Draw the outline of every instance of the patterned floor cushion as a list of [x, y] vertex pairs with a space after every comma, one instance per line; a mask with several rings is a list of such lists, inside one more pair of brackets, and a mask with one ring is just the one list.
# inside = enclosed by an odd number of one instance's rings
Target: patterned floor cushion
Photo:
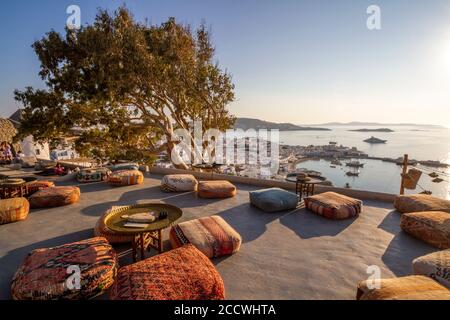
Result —
[[202, 198], [227, 198], [232, 197], [236, 195], [236, 188], [233, 184], [228, 181], [224, 180], [214, 180], [210, 181], [203, 181], [198, 183], [198, 196]]
[[401, 213], [421, 212], [426, 211], [441, 211], [450, 212], [450, 201], [434, 197], [430, 195], [418, 194], [413, 195], [405, 195], [397, 196], [395, 200], [394, 205], [397, 211]]
[[117, 207], [115, 206], [110, 209], [100, 217], [96, 224], [94, 228], [94, 235], [98, 237], [103, 237], [107, 239], [109, 243], [114, 244], [125, 243], [129, 243], [133, 241], [133, 236], [129, 236], [118, 233], [108, 228], [105, 224], [106, 219], [111, 215], [115, 214], [117, 209], [119, 209], [122, 207]]
[[59, 186], [55, 187], [52, 187], [40, 190], [35, 193], [28, 198], [31, 208], [41, 208], [56, 207], [68, 205], [78, 202], [80, 195], [80, 190], [78, 187], [68, 186]]
[[97, 168], [93, 169], [84, 169], [77, 173], [77, 181], [81, 183], [87, 183], [96, 182], [107, 181], [111, 173], [110, 169], [104, 168]]
[[139, 262], [134, 264], [122, 267], [118, 272], [117, 278], [111, 290], [111, 299], [116, 300], [221, 300], [225, 298], [225, 292], [223, 280], [209, 259], [192, 245], [187, 245]]
[[440, 249], [450, 249], [450, 214], [445, 212], [435, 211], [427, 211], [423, 212], [406, 213], [402, 215], [400, 225], [403, 230], [411, 235]]
[[[40, 300], [63, 299], [86, 299], [94, 297], [110, 287], [114, 281], [118, 265], [117, 257], [115, 251], [105, 239], [99, 237], [50, 248], [33, 250], [26, 258], [13, 277], [11, 291], [14, 300]], [[80, 282], [74, 281], [77, 268], [80, 272]]]
[[429, 277], [421, 276], [409, 276], [390, 279], [381, 279], [378, 288], [374, 288], [374, 282], [367, 280], [363, 281], [358, 284], [357, 293], [357, 299], [360, 300], [450, 300], [450, 291]]
[[40, 190], [51, 187], [53, 187], [55, 186], [54, 182], [48, 181], [44, 181], [46, 180], [40, 181], [41, 180], [37, 181], [28, 182], [25, 184], [27, 188], [28, 196], [29, 196]]
[[144, 180], [144, 176], [143, 175], [140, 171], [136, 170], [123, 170], [119, 171], [116, 171], [112, 173], [109, 177], [109, 183], [114, 186], [126, 186], [133, 185], [142, 184]]
[[232, 254], [239, 251], [242, 239], [240, 235], [222, 218], [218, 216], [210, 216], [181, 223], [173, 227], [170, 232], [170, 241], [173, 248], [180, 247], [189, 243], [193, 245], [209, 258], [213, 258]]
[[250, 203], [256, 207], [264, 211], [269, 212], [275, 212], [294, 209], [298, 206], [299, 198], [297, 194], [278, 188], [271, 188], [249, 192]]
[[418, 258], [413, 261], [413, 270], [414, 274], [418, 275], [422, 275], [430, 277], [443, 285], [450, 290], [450, 249], [429, 254]]
[[30, 206], [28, 200], [25, 198], [12, 198], [10, 199], [6, 199], [0, 200], [0, 225], [14, 222], [24, 220], [27, 218], [29, 211]]
[[358, 216], [360, 212], [361, 214], [363, 203], [361, 200], [355, 199], [347, 196], [332, 192], [327, 192], [319, 194], [304, 199], [306, 208], [317, 214], [329, 219], [336, 219], [336, 220], [352, 218]]
[[193, 175], [187, 174], [174, 174], [172, 175], [168, 175], [164, 176], [161, 182], [161, 189], [166, 192], [180, 192], [197, 191], [197, 187], [198, 183], [196, 179]]

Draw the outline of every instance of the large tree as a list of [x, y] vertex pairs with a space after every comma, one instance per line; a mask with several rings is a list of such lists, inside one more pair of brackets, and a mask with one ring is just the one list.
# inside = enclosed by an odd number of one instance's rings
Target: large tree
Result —
[[[214, 61], [214, 50], [210, 38], [210, 34], [203, 24], [196, 29], [177, 23], [173, 17], [161, 25], [149, 25], [135, 21], [127, 9], [121, 8], [112, 14], [103, 10], [99, 11], [93, 24], [84, 26], [77, 30], [66, 29], [65, 36], [53, 31], [46, 34], [44, 38], [34, 43], [33, 47], [41, 63], [40, 76], [45, 82], [46, 88], [42, 90], [28, 87], [23, 91], [16, 91], [15, 96], [24, 106], [19, 136], [33, 135], [37, 141], [55, 139], [67, 134], [75, 127], [82, 127], [83, 133], [75, 146], [83, 155], [112, 158], [156, 152], [164, 148], [170, 155], [177, 142], [173, 141], [175, 128], [188, 129], [193, 121], [202, 121], [203, 131], [213, 127], [223, 131], [233, 125], [235, 119], [225, 107], [234, 100], [234, 87], [229, 74]], [[186, 164], [182, 162], [177, 167], [187, 168]], [[156, 145], [156, 141], [166, 141], [161, 145]]]

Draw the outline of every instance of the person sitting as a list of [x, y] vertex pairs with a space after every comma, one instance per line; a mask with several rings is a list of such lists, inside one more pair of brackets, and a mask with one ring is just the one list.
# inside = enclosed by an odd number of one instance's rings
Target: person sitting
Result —
[[64, 175], [65, 171], [65, 168], [58, 163], [54, 170], [55, 174], [58, 175]]

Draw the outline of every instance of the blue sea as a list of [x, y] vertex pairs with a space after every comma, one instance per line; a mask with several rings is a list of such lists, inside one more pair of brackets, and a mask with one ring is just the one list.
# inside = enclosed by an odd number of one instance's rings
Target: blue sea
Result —
[[[410, 159], [423, 160], [437, 160], [450, 164], [450, 129], [444, 128], [413, 126], [395, 126], [387, 127], [395, 132], [390, 133], [366, 132], [353, 132], [348, 130], [360, 129], [364, 127], [343, 126], [329, 127], [332, 131], [290, 131], [280, 132], [280, 143], [290, 145], [325, 145], [334, 140], [340, 145], [351, 147], [356, 147], [370, 156], [396, 158], [401, 157], [405, 154], [409, 155]], [[348, 182], [351, 187], [357, 189], [390, 193], [399, 194], [401, 166], [377, 160], [363, 160], [365, 166], [360, 171], [359, 177], [349, 177], [345, 174], [349, 168], [344, 166], [338, 166], [331, 169], [329, 161], [321, 160], [319, 161], [308, 161], [300, 163], [298, 167], [319, 171], [338, 187], [344, 187]], [[407, 190], [407, 193], [416, 193], [425, 190], [433, 191], [433, 195], [443, 198], [450, 199], [450, 168], [432, 168], [420, 166], [423, 173], [416, 190]], [[369, 144], [363, 141], [371, 136], [374, 136], [381, 139], [388, 140], [386, 144]], [[440, 183], [433, 183], [428, 174], [433, 171], [438, 173], [444, 181]]]

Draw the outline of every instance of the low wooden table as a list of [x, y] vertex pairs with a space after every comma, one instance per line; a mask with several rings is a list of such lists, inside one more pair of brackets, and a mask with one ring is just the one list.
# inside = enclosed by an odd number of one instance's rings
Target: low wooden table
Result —
[[[182, 217], [182, 210], [179, 208], [172, 205], [160, 203], [145, 203], [122, 207], [114, 214], [108, 217], [105, 224], [108, 228], [118, 233], [130, 236], [133, 236], [132, 247], [132, 256], [135, 263], [138, 259], [138, 253], [140, 253], [140, 258], [141, 260], [145, 259], [145, 251], [150, 251], [152, 247], [160, 253], [163, 253], [162, 238], [162, 230], [169, 227]], [[149, 212], [151, 211], [159, 213], [166, 212], [168, 216], [167, 218], [149, 223], [146, 228], [133, 228], [125, 227], [124, 225], [127, 221], [121, 217], [124, 215], [130, 215], [138, 213]]]
[[300, 197], [300, 202], [302, 199], [304, 195], [306, 197], [314, 195], [315, 187], [315, 185], [319, 184], [324, 181], [317, 179], [311, 178], [308, 180], [300, 180], [295, 176], [290, 177], [286, 178], [286, 181], [296, 183], [296, 192]]

